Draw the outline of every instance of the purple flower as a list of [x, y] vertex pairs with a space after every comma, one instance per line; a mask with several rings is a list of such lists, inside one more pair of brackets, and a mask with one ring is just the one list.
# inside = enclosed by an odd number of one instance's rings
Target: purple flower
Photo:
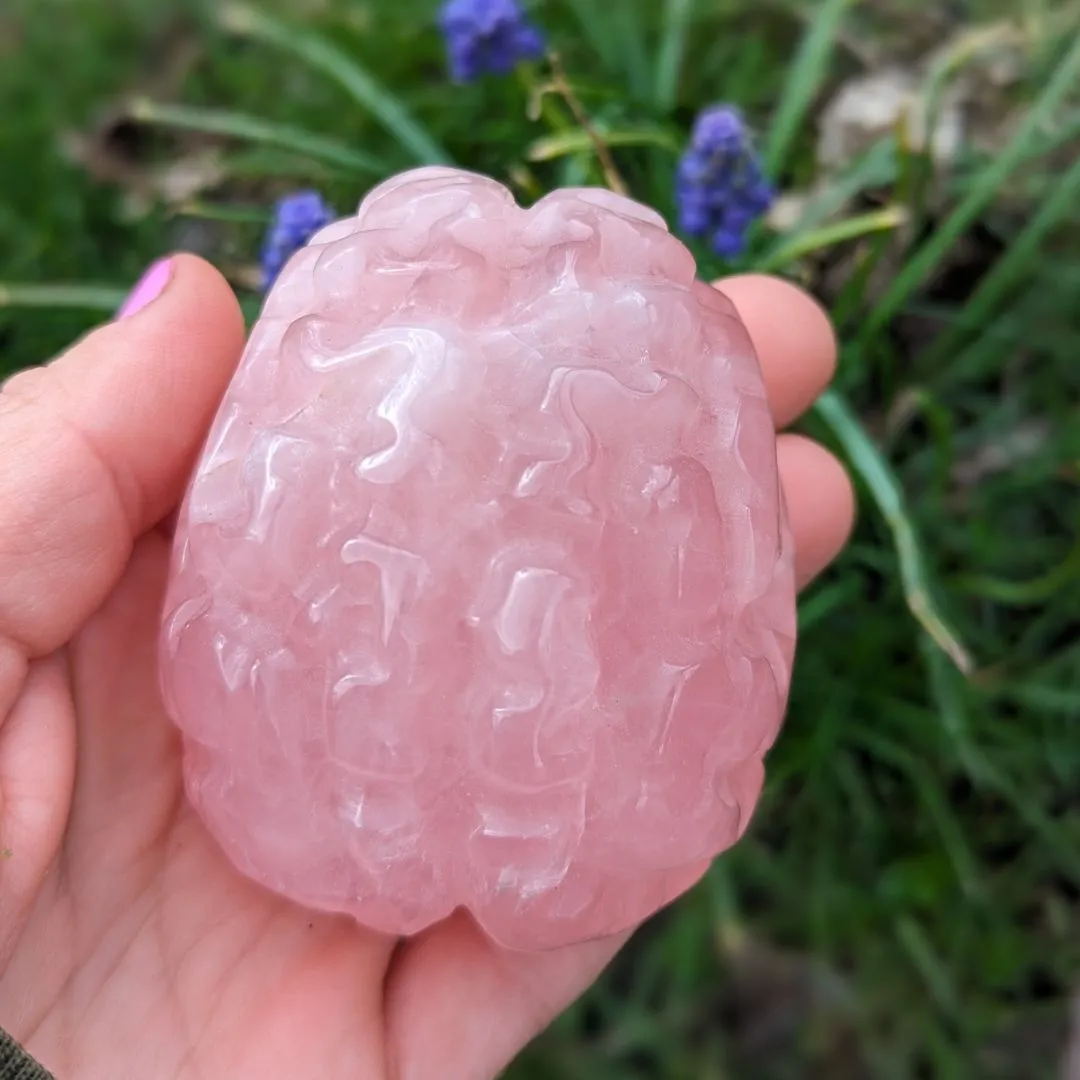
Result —
[[451, 74], [454, 81], [461, 83], [472, 81], [484, 74], [507, 75], [521, 61], [540, 58], [545, 52], [545, 41], [540, 31], [530, 23], [517, 0], [446, 0], [441, 11], [440, 22], [446, 43]]
[[264, 290], [269, 289], [291, 256], [306, 244], [317, 231], [334, 219], [334, 211], [316, 191], [298, 191], [279, 199], [274, 208], [271, 224], [264, 241], [261, 258], [262, 277]]
[[681, 231], [690, 236], [708, 238], [714, 251], [725, 259], [734, 260], [744, 252], [749, 228], [773, 204], [774, 192], [763, 171], [752, 144], [750, 134], [739, 111], [732, 106], [718, 105], [702, 111], [695, 124], [690, 143], [679, 163], [676, 180], [676, 197]]

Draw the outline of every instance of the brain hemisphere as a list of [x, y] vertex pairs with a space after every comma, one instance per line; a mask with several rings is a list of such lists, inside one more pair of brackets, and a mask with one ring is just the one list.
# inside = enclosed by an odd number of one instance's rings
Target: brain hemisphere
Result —
[[240, 869], [309, 906], [348, 911], [377, 928], [410, 933], [465, 904], [495, 937], [512, 945], [551, 945], [618, 929], [662, 903], [744, 828], [784, 706], [793, 634], [791, 566], [777, 488], [772, 426], [750, 344], [726, 299], [695, 281], [693, 259], [650, 211], [602, 191], [561, 191], [524, 212], [499, 184], [466, 174], [428, 169], [390, 181], [369, 196], [356, 217], [329, 226], [290, 262], [267, 304], [215, 424], [182, 513], [162, 639], [162, 678], [171, 711], [186, 735], [188, 793]]

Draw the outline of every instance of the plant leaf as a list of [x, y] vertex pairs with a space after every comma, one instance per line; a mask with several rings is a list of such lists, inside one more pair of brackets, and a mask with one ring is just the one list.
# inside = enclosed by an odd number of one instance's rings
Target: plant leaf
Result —
[[64, 308], [114, 312], [120, 308], [126, 298], [127, 290], [116, 286], [88, 284], [45, 284], [0, 282], [0, 308]]
[[617, 37], [610, 33], [608, 25], [603, 17], [595, 0], [565, 0], [566, 5], [577, 19], [590, 43], [605, 68], [611, 73], [620, 72], [621, 67], [619, 43]]
[[858, 343], [863, 347], [896, 316], [953, 245], [973, 223], [994, 198], [1001, 185], [1024, 158], [1069, 92], [1075, 89], [1080, 72], [1080, 37], [1077, 37], [1036, 102], [1027, 114], [1010, 142], [974, 181], [968, 194], [905, 265], [869, 315]]
[[339, 142], [299, 128], [244, 114], [215, 109], [161, 104], [147, 99], [138, 99], [130, 106], [130, 115], [135, 119], [168, 127], [228, 137], [289, 150], [363, 173], [386, 174], [392, 170], [386, 162], [364, 152], [355, 150]]
[[1074, 218], [1080, 201], [1080, 158], [1054, 184], [1047, 198], [989, 271], [981, 278], [975, 291], [968, 299], [960, 315], [932, 346], [925, 358], [926, 366], [932, 370], [956, 354], [966, 334], [976, 332], [1001, 309], [1002, 302], [1031, 267], [1043, 242], [1053, 229], [1068, 219]]
[[357, 103], [375, 118], [420, 164], [448, 164], [451, 160], [447, 152], [421, 124], [415, 120], [400, 98], [384, 87], [358, 61], [318, 35], [288, 25], [244, 3], [230, 2], [222, 6], [220, 17], [223, 26], [233, 33], [254, 38], [282, 49], [303, 60], [341, 85]]
[[677, 102], [680, 76], [686, 49], [686, 39], [696, 0], [665, 0], [664, 29], [657, 60], [654, 90], [654, 99], [657, 107], [665, 113], [672, 112]]
[[928, 635], [966, 676], [973, 670], [972, 658], [958, 636], [938, 610], [933, 599], [926, 561], [918, 534], [911, 520], [901, 486], [891, 468], [843, 399], [835, 390], [827, 390], [815, 404], [815, 412], [829, 427], [843, 448], [852, 467], [863, 480], [893, 536], [905, 598], [910, 611]]
[[890, 231], [905, 223], [908, 218], [908, 211], [904, 206], [894, 205], [875, 211], [855, 216], [812, 230], [797, 234], [785, 243], [777, 247], [759, 263], [758, 269], [763, 272], [772, 272], [783, 268], [813, 252], [829, 248], [841, 243], [874, 233]]
[[[532, 143], [527, 152], [527, 160], [534, 162], [549, 161], [575, 154], [593, 152], [593, 143], [588, 132], [577, 128], [539, 138]], [[599, 130], [600, 136], [609, 147], [651, 146], [660, 148], [678, 155], [680, 147], [674, 136], [662, 128]]]
[[823, 0], [814, 10], [809, 30], [805, 34], [782, 93], [778, 110], [771, 121], [764, 155], [767, 173], [775, 179], [783, 169], [792, 145], [828, 74], [831, 56], [841, 19], [856, 0]]

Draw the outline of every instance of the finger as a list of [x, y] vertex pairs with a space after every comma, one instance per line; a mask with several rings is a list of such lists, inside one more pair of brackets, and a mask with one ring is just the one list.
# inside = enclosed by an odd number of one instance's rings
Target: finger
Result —
[[423, 1080], [436, 1074], [443, 1080], [485, 1080], [500, 1073], [521, 1048], [545, 1027], [601, 973], [630, 935], [626, 934], [542, 953], [513, 953], [491, 942], [468, 916], [456, 914], [425, 935], [408, 943], [400, 953], [387, 986], [385, 1012], [390, 1072], [399, 1080]]
[[837, 362], [837, 342], [828, 316], [816, 300], [794, 285], [766, 275], [742, 275], [721, 280], [715, 284], [734, 304], [747, 328], [760, 362], [775, 423], [778, 428], [786, 427], [804, 413], [831, 381]]
[[[79, 691], [78, 789], [76, 793], [70, 829], [85, 830], [85, 835], [111, 835], [109, 861], [121, 867], [139, 862], [137, 852], [151, 850], [174, 815], [180, 791], [179, 734], [164, 713], [156, 678], [157, 631], [169, 562], [169, 543], [163, 536], [151, 531], [136, 543], [120, 581], [80, 631], [69, 651], [73, 684]], [[73, 868], [83, 865], [78, 852], [71, 851], [68, 861]]]
[[59, 653], [33, 663], [15, 705], [0, 728], [0, 971], [4, 970], [60, 844], [67, 819], [68, 799], [75, 779], [75, 718], [65, 662]]
[[841, 463], [822, 446], [800, 435], [783, 434], [777, 440], [778, 465], [790, 523], [795, 539], [796, 577], [799, 588], [803, 588], [839, 554], [851, 533], [855, 518], [855, 500], [852, 486]]
[[221, 276], [202, 260], [182, 255], [173, 260], [171, 278], [158, 298], [132, 316], [98, 329], [52, 364], [13, 377], [0, 396], [0, 568], [0, 655], [8, 673], [12, 648], [26, 656], [45, 655], [61, 645], [102, 600], [122, 572], [135, 538], [165, 515], [180, 496], [185, 479], [242, 349], [243, 322], [235, 297]]

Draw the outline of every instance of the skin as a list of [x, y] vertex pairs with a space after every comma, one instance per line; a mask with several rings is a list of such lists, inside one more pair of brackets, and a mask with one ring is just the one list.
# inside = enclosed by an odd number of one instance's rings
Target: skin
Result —
[[[225, 862], [183, 799], [178, 741], [158, 698], [154, 649], [169, 550], [167, 526], [218, 402], [240, 357], [244, 331], [236, 299], [218, 272], [197, 258], [180, 256], [165, 292], [135, 316], [99, 328], [50, 365], [11, 378], [0, 395], [0, 770], [0, 888], [0, 1022], [50, 1069], [69, 1080], [235, 1076], [487, 1080], [592, 982], [626, 939], [604, 940], [541, 955], [512, 955], [486, 942], [467, 919], [456, 917], [405, 943], [365, 931], [346, 920], [303, 912], [243, 879]], [[781, 430], [807, 409], [833, 375], [837, 347], [827, 318], [815, 302], [789, 284], [751, 275], [718, 283], [739, 309], [759, 352], [777, 425]], [[824, 449], [798, 435], [780, 434], [778, 455], [804, 586], [837, 555], [851, 529], [854, 499], [841, 466]]]

